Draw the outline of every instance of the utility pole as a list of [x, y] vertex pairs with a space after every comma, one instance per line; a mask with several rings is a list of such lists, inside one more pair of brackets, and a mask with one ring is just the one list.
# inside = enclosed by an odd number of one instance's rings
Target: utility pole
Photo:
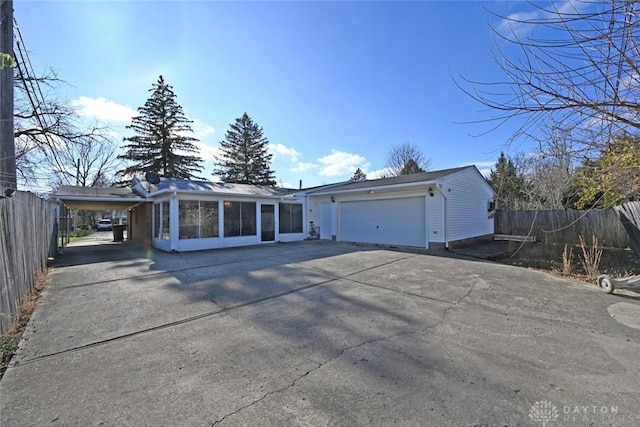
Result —
[[[14, 133], [14, 72], [12, 67], [6, 67], [0, 70], [0, 185], [8, 188], [17, 189], [16, 167]], [[10, 54], [14, 59], [13, 39], [13, 0], [0, 0], [0, 53]]]

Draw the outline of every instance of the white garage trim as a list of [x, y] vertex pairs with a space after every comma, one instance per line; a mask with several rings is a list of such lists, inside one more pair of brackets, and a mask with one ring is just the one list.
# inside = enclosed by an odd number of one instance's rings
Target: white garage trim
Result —
[[426, 202], [425, 196], [354, 201], [346, 201], [340, 202], [340, 230], [340, 240], [347, 241], [418, 247], [427, 248]]

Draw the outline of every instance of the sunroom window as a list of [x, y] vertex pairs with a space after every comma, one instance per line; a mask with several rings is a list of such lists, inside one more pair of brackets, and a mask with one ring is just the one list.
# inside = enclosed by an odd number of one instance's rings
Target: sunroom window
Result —
[[256, 202], [251, 202], [224, 201], [224, 237], [245, 236], [255, 236], [257, 232], [256, 222], [257, 218], [256, 213]]
[[289, 233], [303, 233], [302, 204], [279, 203], [279, 232], [284, 234]]
[[218, 209], [218, 201], [205, 201], [179, 200], [179, 239], [191, 239], [217, 237], [219, 236]]

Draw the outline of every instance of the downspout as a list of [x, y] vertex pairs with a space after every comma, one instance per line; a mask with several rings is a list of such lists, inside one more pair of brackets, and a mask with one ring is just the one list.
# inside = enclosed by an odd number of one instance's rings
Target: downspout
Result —
[[174, 191], [172, 196], [170, 200], [170, 207], [169, 221], [170, 227], [170, 247], [172, 252], [176, 251], [177, 241], [177, 237], [179, 233], [178, 203], [177, 198], [177, 191]]
[[438, 183], [437, 186], [441, 193], [443, 198], [443, 228], [445, 245], [445, 249], [449, 249], [449, 245], [447, 229], [447, 198], [443, 188], [443, 185], [440, 183]]

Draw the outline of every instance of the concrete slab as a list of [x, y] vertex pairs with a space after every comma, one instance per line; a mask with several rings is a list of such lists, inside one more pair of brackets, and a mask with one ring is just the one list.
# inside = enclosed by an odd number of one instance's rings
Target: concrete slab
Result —
[[[52, 272], [52, 283], [30, 324], [17, 357], [0, 382], [0, 425], [328, 425], [431, 425], [435, 426], [526, 425], [638, 425], [639, 420], [640, 376], [637, 369], [640, 335], [632, 316], [640, 307], [640, 298], [603, 294], [590, 285], [525, 269], [474, 260], [366, 246], [316, 241], [180, 254], [148, 253], [125, 245], [71, 246]], [[543, 420], [534, 408], [544, 400], [557, 410]]]

